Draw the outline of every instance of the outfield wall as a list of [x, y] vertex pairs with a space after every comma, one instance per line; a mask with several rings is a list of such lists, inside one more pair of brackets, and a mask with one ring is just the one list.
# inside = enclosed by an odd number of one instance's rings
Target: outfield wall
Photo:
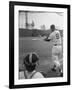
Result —
[[[29, 36], [33, 37], [31, 36], [35, 37], [40, 36], [38, 35], [45, 36], [43, 35], [48, 36], [49, 35], [51, 31], [50, 30], [46, 30], [34, 29], [30, 30], [28, 29], [24, 29], [20, 28], [19, 31], [19, 37], [31, 37]], [[63, 36], [63, 30], [60, 30], [61, 36]]]

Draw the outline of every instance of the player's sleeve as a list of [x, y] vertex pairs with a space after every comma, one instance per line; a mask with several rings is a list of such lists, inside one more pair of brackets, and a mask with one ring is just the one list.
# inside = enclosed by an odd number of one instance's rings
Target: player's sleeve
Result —
[[48, 38], [50, 40], [54, 39], [53, 38], [53, 33], [51, 33]]
[[45, 41], [51, 41], [53, 38], [53, 33], [51, 33], [46, 39], [45, 37]]

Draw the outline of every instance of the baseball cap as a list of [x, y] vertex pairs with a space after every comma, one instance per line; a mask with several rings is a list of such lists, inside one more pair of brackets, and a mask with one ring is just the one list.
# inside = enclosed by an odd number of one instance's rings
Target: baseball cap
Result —
[[29, 52], [31, 53], [28, 53], [24, 59], [24, 64], [28, 66], [32, 65], [30, 66], [32, 66], [36, 64], [36, 63], [39, 59], [38, 55], [36, 54], [38, 53], [33, 52]]

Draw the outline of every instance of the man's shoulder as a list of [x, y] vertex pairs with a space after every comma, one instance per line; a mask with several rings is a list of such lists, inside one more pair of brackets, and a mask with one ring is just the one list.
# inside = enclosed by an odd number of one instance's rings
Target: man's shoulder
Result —
[[54, 35], [55, 31], [54, 31], [50, 33], [51, 36]]
[[60, 31], [59, 30], [55, 30], [55, 33], [60, 33]]
[[35, 78], [44, 78], [42, 74], [40, 72], [36, 72], [34, 76], [32, 77]]

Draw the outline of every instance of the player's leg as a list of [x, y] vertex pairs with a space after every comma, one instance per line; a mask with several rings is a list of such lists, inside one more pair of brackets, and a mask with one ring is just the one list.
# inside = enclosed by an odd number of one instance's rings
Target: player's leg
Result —
[[58, 47], [59, 46], [53, 46], [52, 51], [52, 59], [54, 63], [55, 63], [57, 67], [60, 66], [58, 55], [59, 52]]
[[55, 71], [59, 66], [60, 68], [60, 63], [58, 59], [58, 47], [57, 46], [53, 46], [52, 51], [52, 57], [53, 65], [52, 70], [54, 70]]
[[60, 44], [58, 47], [57, 45], [57, 49], [58, 53], [57, 51], [58, 55], [59, 60], [63, 58], [63, 53], [62, 46]]
[[63, 67], [62, 69], [63, 65], [63, 53], [62, 46], [60, 44], [58, 47], [58, 59], [60, 63], [59, 72], [61, 77], [62, 75], [63, 77]]
[[55, 70], [60, 67], [60, 63], [58, 59], [58, 56], [54, 55], [52, 55], [53, 65], [53, 69], [55, 69]]

